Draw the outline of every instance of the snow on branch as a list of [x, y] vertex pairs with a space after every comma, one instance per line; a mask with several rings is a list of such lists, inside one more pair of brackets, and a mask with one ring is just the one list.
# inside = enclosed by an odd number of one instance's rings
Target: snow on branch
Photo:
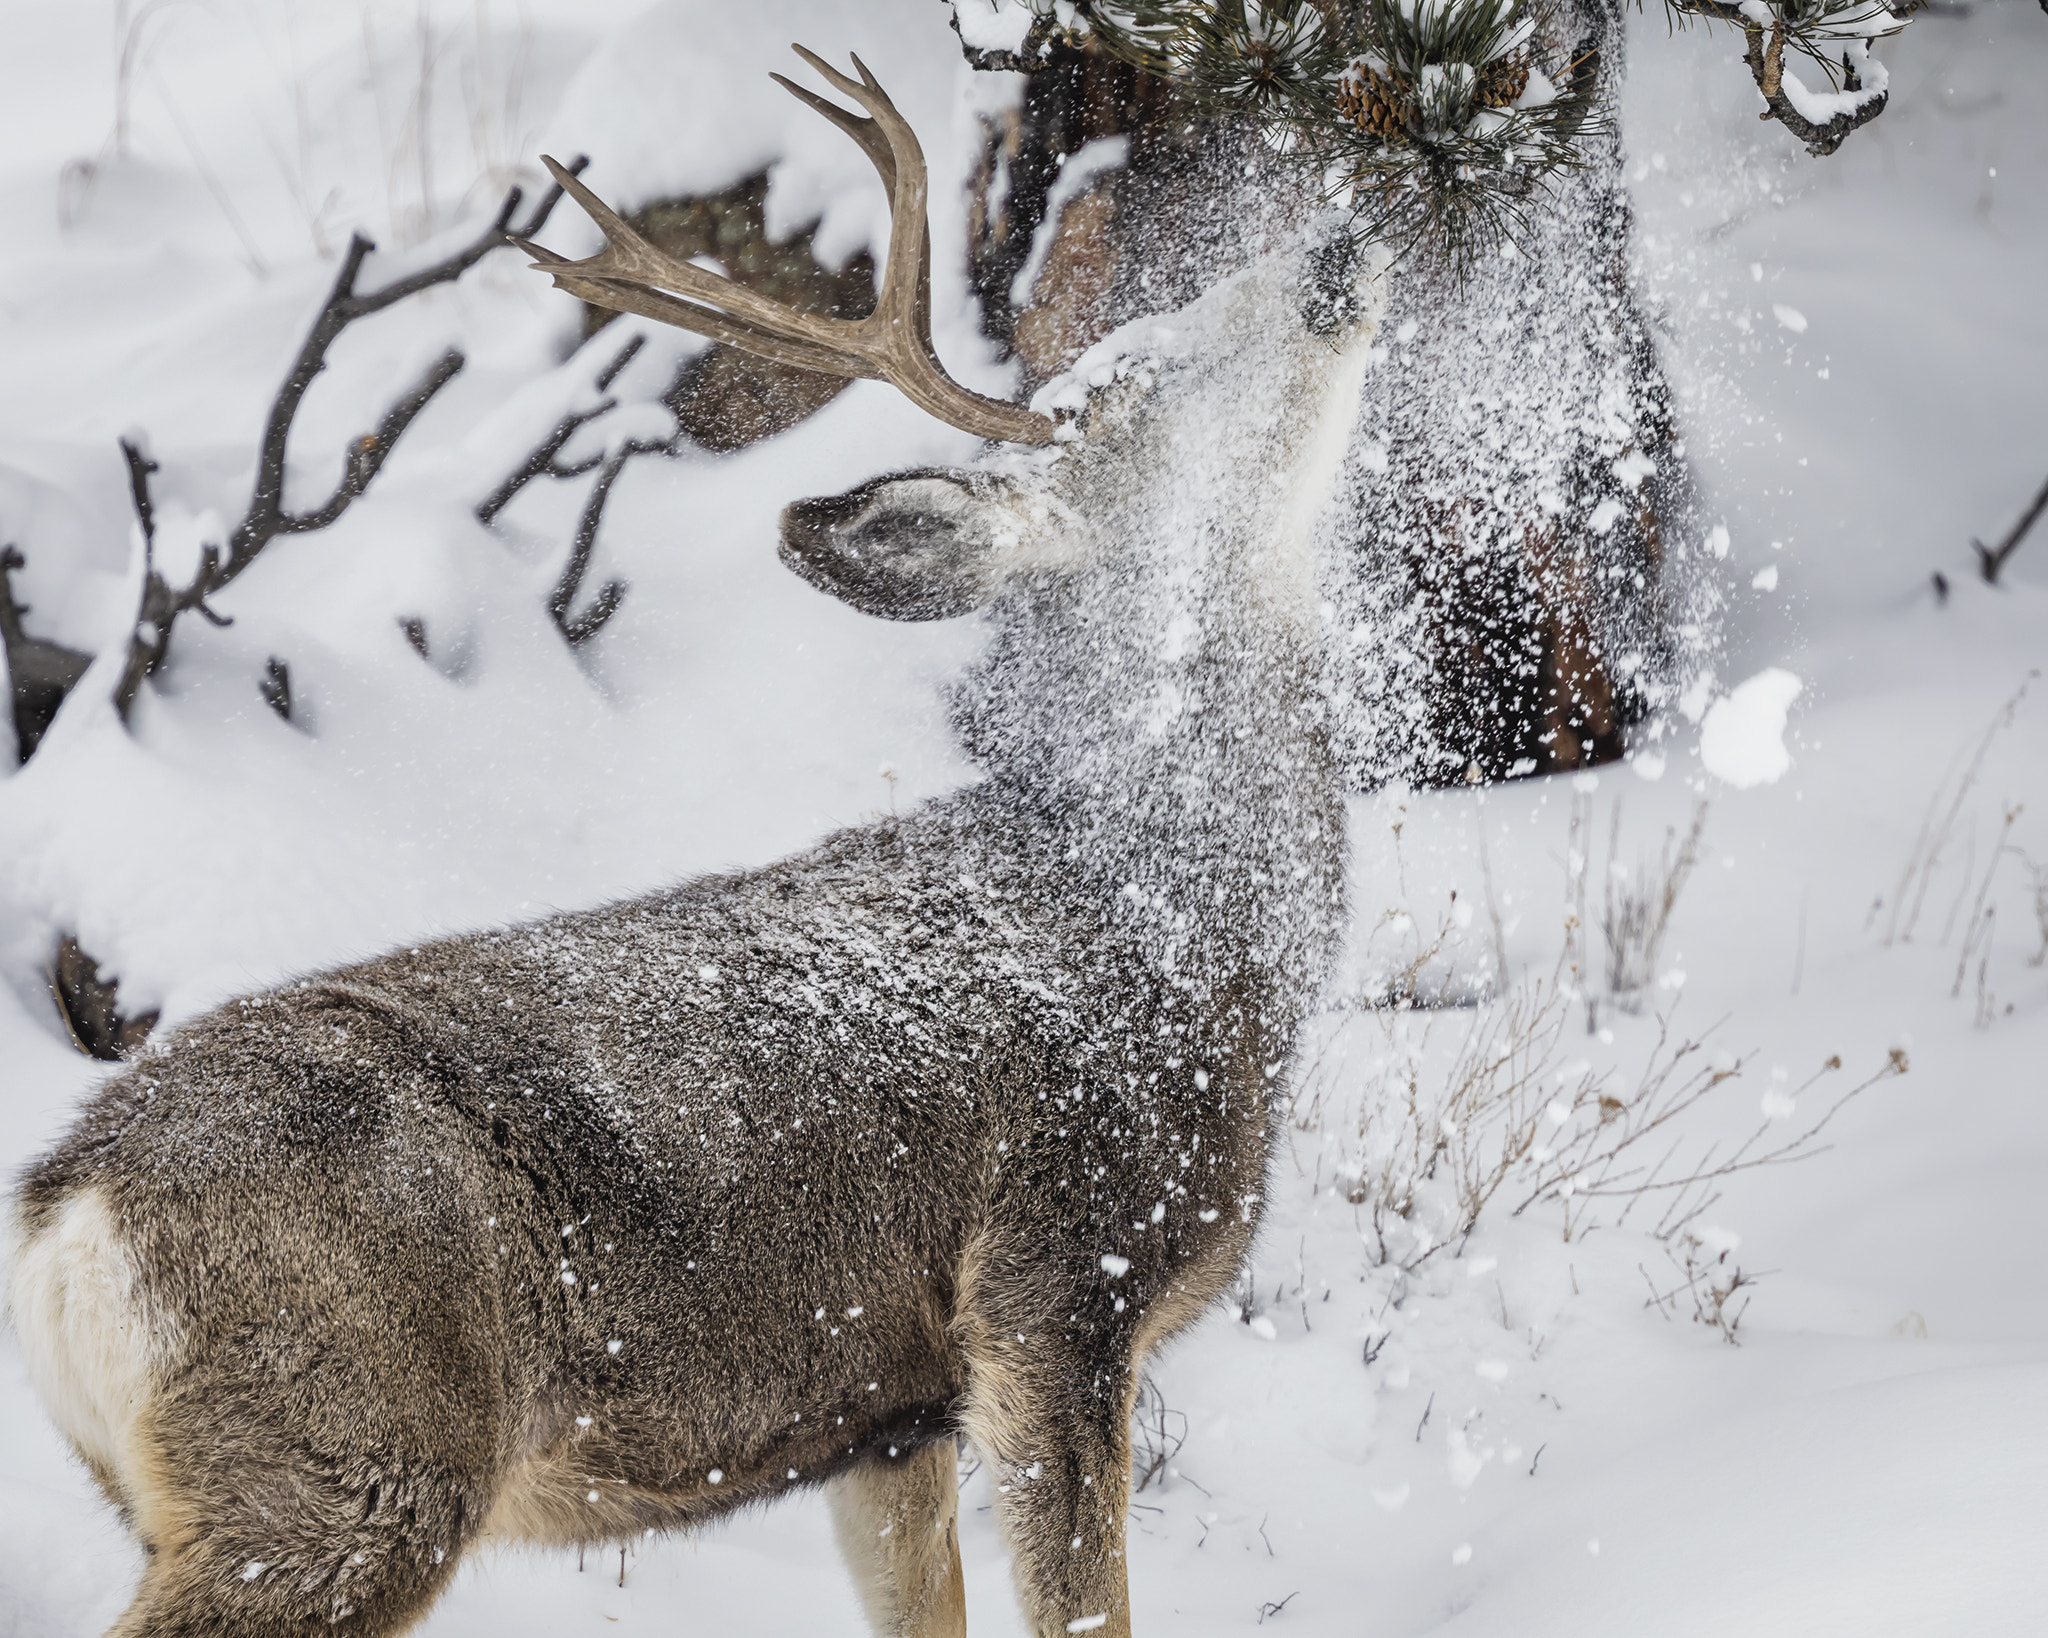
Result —
[[[1903, 30], [1908, 19], [1880, 0], [1666, 0], [1667, 11], [1680, 20], [1694, 17], [1728, 23], [1744, 32], [1746, 63], [1766, 105], [1758, 119], [1782, 123], [1818, 158], [1834, 153], [1852, 132], [1879, 116], [1888, 102], [1889, 83], [1887, 67], [1870, 53], [1873, 42]], [[1813, 90], [1785, 64], [1787, 48], [1811, 61], [1830, 83], [1826, 90]], [[1908, 14], [1917, 7], [1908, 3], [1901, 8]]]
[[[1584, 163], [1589, 142], [1608, 129], [1600, 82], [1604, 25], [1594, 22], [1583, 39], [1564, 36], [1571, 12], [1530, 0], [953, 0], [953, 26], [976, 67], [1030, 71], [1052, 61], [1055, 44], [1090, 45], [1177, 86], [1198, 111], [1247, 117], [1325, 186], [1347, 195], [1357, 233], [1401, 247], [1435, 241], [1460, 265], [1523, 228], [1534, 203], [1556, 174]], [[1827, 155], [1886, 106], [1889, 76], [1870, 45], [1900, 30], [1922, 0], [1785, 0], [1664, 0], [1673, 21], [1724, 22], [1744, 32], [1747, 63], [1767, 105], [1762, 117], [1783, 123], [1816, 155]], [[1786, 64], [1787, 50], [1808, 58], [1827, 85], [1812, 88]]]
[[955, 0], [955, 26], [975, 66], [1031, 69], [1048, 60], [1054, 43], [1087, 44], [1176, 86], [1196, 112], [1245, 117], [1297, 163], [1305, 184], [1346, 201], [1358, 236], [1408, 248], [1433, 241], [1461, 265], [1525, 226], [1530, 203], [1553, 174], [1582, 163], [1582, 142], [1603, 127], [1594, 107], [1602, 58], [1596, 37], [1567, 42], [1533, 0], [1087, 0]]

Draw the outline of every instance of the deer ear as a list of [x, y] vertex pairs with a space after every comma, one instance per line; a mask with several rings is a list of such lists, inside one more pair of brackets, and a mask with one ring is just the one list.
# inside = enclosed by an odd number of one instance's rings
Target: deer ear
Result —
[[884, 477], [837, 496], [801, 500], [788, 506], [781, 515], [781, 560], [801, 578], [867, 614], [894, 620], [921, 621], [963, 616], [989, 603], [1024, 554], [1024, 515], [1007, 480], [982, 472], [927, 470]]

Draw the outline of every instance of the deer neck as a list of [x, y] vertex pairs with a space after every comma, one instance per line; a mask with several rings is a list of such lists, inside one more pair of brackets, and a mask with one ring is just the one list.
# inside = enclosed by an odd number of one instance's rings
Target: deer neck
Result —
[[1092, 386], [1085, 437], [1049, 470], [1059, 502], [1096, 532], [1095, 568], [1027, 587], [998, 607], [992, 644], [965, 691], [969, 748], [980, 753], [995, 786], [1032, 811], [1037, 844], [1057, 853], [1163, 977], [1197, 992], [1253, 984], [1286, 1014], [1305, 1008], [1320, 983], [1342, 919], [1345, 811], [1326, 721], [1316, 545], [1370, 355], [1370, 322], [1333, 341], [1302, 329], [1297, 266], [1278, 257], [1238, 276], [1178, 314], [1130, 327], [1078, 367], [1113, 379]]

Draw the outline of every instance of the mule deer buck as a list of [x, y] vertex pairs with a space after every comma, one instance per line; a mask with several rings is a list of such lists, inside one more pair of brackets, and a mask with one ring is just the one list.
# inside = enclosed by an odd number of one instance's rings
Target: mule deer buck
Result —
[[[174, 1032], [107, 1084], [19, 1188], [10, 1306], [38, 1392], [149, 1553], [121, 1638], [395, 1633], [422, 1615], [475, 1542], [591, 1543], [695, 1522], [822, 1483], [875, 1630], [927, 1638], [964, 1631], [953, 1438], [968, 1436], [992, 1466], [1022, 1604], [1036, 1633], [1129, 1632], [1124, 1536], [1132, 1397], [1143, 1360], [1232, 1284], [1259, 1225], [1274, 1101], [1343, 919], [1344, 814], [1319, 692], [1314, 536], [1360, 389], [1379, 300], [1371, 268], [1346, 270], [1334, 309], [1306, 254], [1279, 253], [1084, 360], [1069, 428], [949, 381], [930, 348], [922, 153], [881, 87], [810, 61], [866, 118], [800, 91], [869, 152], [892, 196], [893, 244], [873, 319], [803, 319], [653, 251], [572, 177], [556, 172], [608, 235], [586, 262], [536, 253], [564, 288], [783, 357], [892, 382], [954, 424], [1009, 443], [963, 471], [915, 471], [787, 508], [781, 552], [794, 571], [867, 613], [906, 620], [990, 609], [988, 645], [953, 697], [960, 734], [985, 777], [953, 796], [828, 838], [798, 857], [590, 911], [424, 945], [232, 1002]], [[1304, 290], [1334, 316], [1312, 334]]]

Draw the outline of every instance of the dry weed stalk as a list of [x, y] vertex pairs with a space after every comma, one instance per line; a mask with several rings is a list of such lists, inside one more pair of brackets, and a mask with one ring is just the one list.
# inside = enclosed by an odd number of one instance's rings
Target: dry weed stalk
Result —
[[1910, 942], [1935, 873], [1952, 838], [1966, 800], [1997, 737], [2011, 725], [2039, 671], [2030, 671], [2012, 695], [2001, 705], [1959, 774], [1952, 770], [1936, 788], [1892, 898], [1883, 944], [1887, 948], [1898, 942]]
[[1618, 858], [1621, 810], [1618, 801], [1613, 812], [1601, 927], [1606, 948], [1606, 982], [1609, 995], [1624, 1012], [1640, 1011], [1643, 994], [1657, 977], [1657, 963], [1676, 903], [1697, 863], [1708, 806], [1703, 800], [1695, 805], [1690, 827], [1681, 840], [1675, 830], [1668, 830], [1655, 865], [1645, 861], [1632, 870]]
[[[1688, 1141], [1685, 1119], [1715, 1092], [1744, 1076], [1746, 1058], [1707, 1056], [1707, 1037], [1674, 1036], [1669, 1013], [1659, 1017], [1656, 1039], [1632, 1085], [1582, 1059], [1565, 1060], [1565, 1035], [1572, 998], [1563, 959], [1548, 979], [1527, 983], [1465, 1023], [1432, 1017], [1417, 1030], [1409, 1012], [1372, 1016], [1387, 1041], [1376, 1092], [1359, 1111], [1355, 1151], [1338, 1170], [1347, 1199], [1369, 1209], [1380, 1257], [1410, 1271], [1448, 1245], [1460, 1244], [1497, 1201], [1514, 1217], [1555, 1202], [1567, 1241], [1603, 1226], [1621, 1227], [1644, 1201], [1660, 1208], [1649, 1232], [1668, 1246], [1679, 1244], [1733, 1175], [1824, 1153], [1818, 1140], [1845, 1104], [1877, 1082], [1906, 1071], [1906, 1056], [1895, 1049], [1875, 1072], [1832, 1098], [1816, 1117], [1797, 1123], [1797, 1099], [1843, 1067], [1833, 1056], [1792, 1093], [1768, 1096], [1762, 1121], [1737, 1143]], [[1442, 1029], [1459, 1030], [1447, 1053], [1431, 1050]]]
[[2048, 958], [2048, 867], [2022, 854], [2025, 867], [2030, 874], [2033, 910], [2041, 943], [2034, 955], [2029, 958], [2029, 966], [2040, 967]]
[[[2023, 857], [2019, 849], [2010, 845], [2011, 834], [2023, 810], [2020, 805], [2009, 805], [2004, 810], [2000, 832], [1970, 907], [1951, 991], [1951, 1000], [1960, 997], [1974, 955], [1977, 959], [1975, 1026], [1987, 1027], [1996, 1013], [1996, 1002], [1989, 986], [1989, 965], [1996, 922], [1996, 904], [1990, 901], [1991, 886], [2005, 856]], [[2037, 905], [2041, 894], [2039, 875], [2034, 878]], [[1966, 876], [1964, 890], [1969, 889]]]
[[1141, 1377], [1131, 1417], [1133, 1494], [1141, 1493], [1163, 1476], [1186, 1442], [1190, 1426], [1186, 1414], [1168, 1406], [1160, 1389], [1149, 1373]]
[[1414, 930], [1418, 934], [1413, 952], [1392, 957], [1394, 965], [1383, 970], [1362, 1004], [1374, 1010], [1408, 1008], [1429, 1005], [1432, 998], [1424, 995], [1422, 981], [1425, 971], [1443, 955], [1453, 936], [1453, 918], [1440, 919], [1433, 933], [1424, 939], [1413, 916], [1404, 910], [1390, 909], [1382, 913], [1366, 943], [1370, 952], [1382, 933], [1390, 932], [1399, 938]]
[[1646, 1268], [1639, 1265], [1651, 1290], [1645, 1306], [1653, 1307], [1670, 1319], [1682, 1314], [1682, 1300], [1690, 1299], [1694, 1321], [1717, 1331], [1732, 1346], [1739, 1341], [1739, 1326], [1761, 1276], [1749, 1274], [1732, 1261], [1733, 1246], [1715, 1247], [1688, 1230], [1665, 1242], [1666, 1253], [1679, 1276], [1677, 1283], [1661, 1290]]

